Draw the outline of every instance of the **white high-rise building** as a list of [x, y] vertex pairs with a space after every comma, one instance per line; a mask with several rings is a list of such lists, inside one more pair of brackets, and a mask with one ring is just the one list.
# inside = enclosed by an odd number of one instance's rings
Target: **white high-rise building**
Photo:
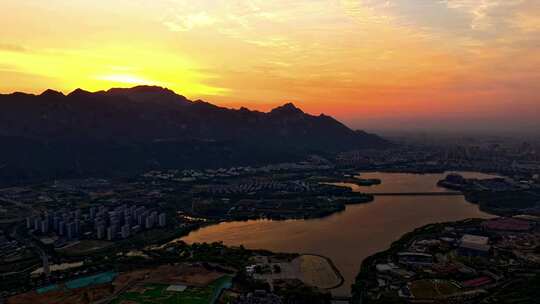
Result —
[[166, 214], [164, 213], [160, 213], [158, 219], [158, 223], [160, 227], [165, 227], [166, 225]]

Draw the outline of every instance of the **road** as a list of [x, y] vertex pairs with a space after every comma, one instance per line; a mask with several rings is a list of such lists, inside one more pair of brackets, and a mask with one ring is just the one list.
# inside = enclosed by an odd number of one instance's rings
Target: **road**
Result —
[[[33, 207], [14, 200], [3, 197], [0, 196], [0, 202], [11, 204], [16, 206], [20, 208], [28, 210], [29, 214], [33, 214], [37, 213], [37, 212]], [[19, 218], [15, 218], [7, 220], [0, 221], [1, 224], [10, 224], [15, 223], [25, 218], [26, 217], [17, 217]]]
[[26, 209], [33, 213], [34, 213], [38, 212], [32, 207], [23, 203], [4, 197], [0, 197], [0, 201], [3, 202], [9, 203], [21, 208]]
[[11, 233], [11, 237], [18, 241], [19, 243], [24, 244], [29, 248], [33, 249], [40, 257], [42, 261], [42, 265], [44, 272], [45, 276], [48, 277], [50, 273], [49, 257], [48, 255], [39, 244], [39, 240], [37, 240], [30, 236], [25, 236], [20, 233], [20, 229], [24, 229], [24, 224], [19, 222], [13, 229]]

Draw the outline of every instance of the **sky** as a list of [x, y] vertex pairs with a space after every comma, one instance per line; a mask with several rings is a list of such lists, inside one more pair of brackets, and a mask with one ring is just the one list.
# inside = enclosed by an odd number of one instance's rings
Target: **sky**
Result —
[[202, 99], [224, 106], [267, 110], [286, 102], [293, 102], [307, 112], [315, 114], [324, 113], [334, 116], [352, 127], [370, 130], [471, 130], [518, 131], [540, 129], [540, 1], [532, 0], [252, 0], [0, 0], [0, 93], [19, 91], [38, 93], [50, 87], [67, 93], [79, 87], [91, 91], [144, 84], [167, 87], [192, 99]]

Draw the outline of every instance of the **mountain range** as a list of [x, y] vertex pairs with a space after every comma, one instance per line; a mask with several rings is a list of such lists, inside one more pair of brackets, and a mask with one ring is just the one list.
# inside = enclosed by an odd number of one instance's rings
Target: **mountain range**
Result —
[[91, 174], [103, 174], [144, 170], [152, 168], [212, 167], [297, 160], [309, 154], [330, 154], [342, 151], [369, 148], [383, 148], [389, 145], [387, 141], [375, 135], [360, 131], [354, 131], [331, 117], [323, 114], [316, 116], [305, 113], [289, 102], [266, 113], [243, 108], [236, 110], [217, 106], [200, 100], [192, 101], [168, 89], [152, 86], [138, 86], [127, 89], [117, 88], [93, 93], [78, 89], [66, 95], [56, 91], [48, 90], [39, 95], [16, 93], [0, 96], [0, 179], [77, 176]]

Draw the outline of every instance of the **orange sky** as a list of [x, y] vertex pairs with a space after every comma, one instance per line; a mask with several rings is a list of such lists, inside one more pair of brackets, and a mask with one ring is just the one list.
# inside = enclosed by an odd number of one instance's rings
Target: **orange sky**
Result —
[[473, 128], [510, 127], [516, 129], [540, 126], [540, 15], [540, 1], [532, 0], [301, 0], [297, 1], [219, 0], [184, 1], [180, 0], [47, 0], [2, 0], [0, 12], [0, 92], [24, 91], [38, 93], [49, 87], [67, 92], [79, 87], [91, 90], [147, 84], [166, 86], [192, 99], [201, 98], [221, 105], [265, 110], [289, 100], [311, 113], [325, 112], [346, 121], [349, 125], [371, 129], [399, 128], [405, 125], [418, 128], [443, 126], [448, 129], [466, 126]]

